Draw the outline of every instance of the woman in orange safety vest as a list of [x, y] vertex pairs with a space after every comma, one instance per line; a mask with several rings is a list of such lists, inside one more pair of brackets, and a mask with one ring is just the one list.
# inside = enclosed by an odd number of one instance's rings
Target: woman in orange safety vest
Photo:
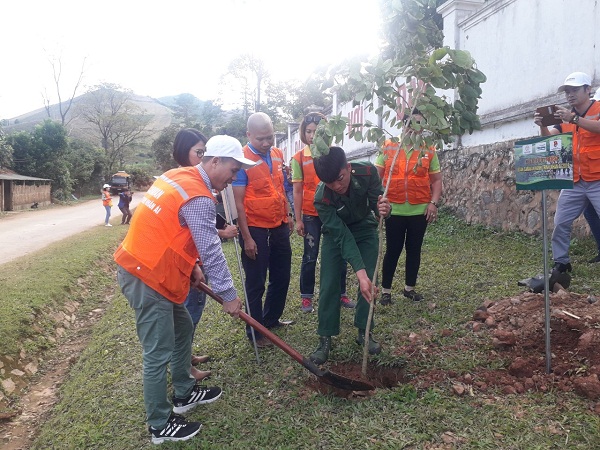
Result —
[[[391, 290], [394, 275], [401, 252], [405, 248], [406, 252], [404, 296], [414, 301], [421, 301], [424, 297], [415, 291], [415, 287], [421, 260], [421, 249], [427, 225], [436, 219], [438, 207], [442, 192], [442, 176], [437, 155], [434, 148], [400, 148], [398, 143], [387, 140], [375, 162], [385, 188], [391, 177], [387, 196], [392, 206], [391, 214], [386, 220], [386, 251], [382, 266], [382, 290], [381, 305], [388, 305], [392, 303]], [[409, 132], [416, 133], [411, 127], [411, 123], [421, 123], [423, 116], [414, 109], [411, 122], [405, 117], [404, 122]], [[392, 168], [395, 153], [399, 154]]]
[[[314, 169], [313, 160], [310, 149], [318, 124], [325, 116], [319, 113], [309, 113], [302, 120], [299, 133], [301, 141], [307, 145], [292, 157], [291, 164], [294, 202], [294, 214], [296, 221], [296, 232], [304, 238], [304, 249], [301, 266], [300, 280], [301, 310], [306, 313], [314, 311], [312, 300], [314, 294], [316, 263], [318, 257], [322, 223], [313, 204], [317, 186], [320, 181]], [[341, 285], [341, 294], [340, 301], [342, 306], [348, 308], [354, 308], [356, 304], [348, 298], [346, 291], [346, 270], [343, 270], [340, 281]]]
[[105, 227], [113, 227], [109, 222], [111, 214], [112, 202], [112, 198], [110, 194], [110, 184], [104, 184], [102, 188], [102, 203], [104, 207], [106, 212], [105, 221]]

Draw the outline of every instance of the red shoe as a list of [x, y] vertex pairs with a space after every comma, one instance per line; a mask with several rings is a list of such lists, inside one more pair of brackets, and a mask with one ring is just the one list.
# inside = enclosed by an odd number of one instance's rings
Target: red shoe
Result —
[[352, 309], [356, 307], [356, 304], [349, 299], [347, 295], [344, 295], [340, 297], [341, 306], [345, 308]]
[[302, 300], [301, 310], [305, 313], [312, 313], [314, 310], [312, 303], [312, 299], [307, 297], [303, 297]]

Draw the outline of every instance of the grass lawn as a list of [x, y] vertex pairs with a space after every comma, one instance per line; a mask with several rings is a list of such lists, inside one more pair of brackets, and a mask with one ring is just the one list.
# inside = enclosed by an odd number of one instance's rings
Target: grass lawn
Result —
[[[344, 398], [322, 394], [312, 389], [312, 375], [277, 348], [260, 350], [260, 365], [246, 339], [243, 322], [230, 319], [216, 302], [209, 300], [195, 337], [196, 353], [208, 353], [213, 360], [200, 368], [213, 370], [211, 384], [221, 386], [225, 392], [218, 402], [196, 408], [186, 416], [205, 424], [199, 436], [185, 443], [163, 444], [164, 448], [193, 449], [400, 449], [500, 449], [598, 448], [600, 444], [600, 418], [589, 411], [590, 402], [570, 393], [555, 391], [508, 396], [496, 391], [459, 397], [453, 394], [446, 379], [423, 390], [406, 383], [392, 389], [378, 389], [372, 396]], [[37, 311], [58, 306], [67, 299], [76, 300], [82, 284], [87, 292], [109, 292], [114, 298], [100, 323], [95, 328], [90, 342], [61, 388], [60, 400], [42, 427], [32, 449], [129, 449], [152, 448], [145, 424], [141, 380], [141, 352], [135, 331], [133, 314], [114, 282], [112, 252], [125, 230], [115, 227], [85, 233], [42, 252], [33, 260], [22, 260], [3, 266], [2, 281], [11, 295], [0, 292], [0, 342], [11, 342], [0, 351], [4, 355], [18, 350], [27, 339], [32, 351], [43, 351], [47, 342], [27, 326]], [[513, 233], [502, 233], [464, 224], [443, 212], [439, 222], [429, 228], [425, 241], [418, 288], [427, 300], [416, 305], [397, 296], [404, 286], [402, 257], [393, 288], [396, 302], [390, 307], [377, 309], [375, 334], [385, 349], [374, 363], [392, 367], [404, 364], [407, 378], [425, 369], [463, 374], [490, 361], [482, 356], [489, 348], [487, 341], [467, 353], [454, 344], [468, 333], [464, 326], [484, 299], [496, 299], [520, 293], [516, 280], [539, 273], [542, 267], [541, 239]], [[302, 241], [294, 235], [292, 280], [284, 318], [297, 320], [295, 325], [277, 333], [305, 356], [317, 345], [317, 315], [301, 313], [298, 285]], [[572, 253], [574, 272], [571, 290], [583, 293], [600, 293], [599, 266], [585, 263], [596, 253], [592, 239], [573, 240]], [[441, 340], [448, 352], [436, 359], [396, 354], [410, 333], [437, 332], [447, 328], [453, 333]], [[330, 363], [361, 362], [362, 351], [356, 344], [352, 310], [342, 310], [342, 334], [335, 339]], [[234, 276], [238, 278], [237, 260], [232, 242], [223, 244]], [[94, 307], [94, 297], [89, 295], [81, 301], [83, 310]], [[354, 275], [349, 271], [349, 292], [357, 293]], [[27, 275], [26, 291], [21, 278]], [[12, 319], [1, 318], [12, 313]], [[17, 322], [4, 329], [4, 324]]]

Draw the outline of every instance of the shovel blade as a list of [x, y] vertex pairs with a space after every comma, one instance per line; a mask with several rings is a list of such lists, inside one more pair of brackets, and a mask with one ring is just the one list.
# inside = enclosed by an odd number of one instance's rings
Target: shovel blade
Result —
[[328, 370], [322, 370], [313, 362], [304, 356], [302, 363], [305, 368], [318, 377], [319, 380], [324, 383], [339, 389], [354, 391], [367, 391], [376, 389], [374, 385], [366, 381], [349, 378], [332, 372]]
[[365, 391], [374, 390], [375, 386], [370, 383], [360, 380], [353, 379], [331, 372], [327, 370], [320, 378], [320, 380], [327, 384], [337, 388], [345, 390], [358, 391]]

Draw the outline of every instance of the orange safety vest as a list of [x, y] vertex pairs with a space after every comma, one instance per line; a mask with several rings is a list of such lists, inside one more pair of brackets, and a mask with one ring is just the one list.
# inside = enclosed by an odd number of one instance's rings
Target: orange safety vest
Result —
[[103, 199], [102, 197], [103, 206], [112, 206], [111, 201], [112, 203], [112, 197], [111, 197], [109, 192], [107, 191], [105, 192], [103, 192]]
[[312, 216], [319, 216], [314, 205], [314, 198], [317, 187], [320, 181], [316, 173], [312, 156], [310, 154], [310, 149], [308, 145], [305, 148], [297, 152], [293, 157], [302, 168], [303, 180], [303, 192], [302, 211], [303, 215]]
[[[385, 168], [382, 183], [386, 187], [388, 177], [391, 172], [391, 180], [387, 196], [390, 202], [402, 204], [407, 202], [414, 205], [427, 203], [432, 199], [431, 186], [431, 182], [429, 176], [429, 170], [430, 164], [433, 159], [435, 152], [434, 148], [413, 151], [408, 159], [405, 149], [399, 149], [399, 144], [395, 143], [390, 140], [386, 140], [383, 147], [383, 153], [385, 157]], [[396, 152], [398, 152], [395, 166], [392, 171], [391, 165]]]
[[243, 150], [246, 158], [256, 162], [255, 166], [245, 170], [248, 178], [244, 199], [244, 205], [248, 226], [267, 228], [274, 228], [279, 226], [284, 222], [288, 223], [287, 200], [285, 195], [282, 164], [283, 164], [283, 156], [281, 150], [271, 147], [272, 174], [268, 166], [261, 156], [255, 153], [246, 145]]
[[[600, 134], [588, 131], [574, 124], [566, 123], [561, 123], [561, 128], [563, 133], [571, 132], [573, 135], [573, 165], [574, 171], [573, 178], [576, 183], [580, 178], [586, 181], [596, 181], [600, 180]], [[591, 120], [600, 120], [600, 102], [593, 102], [583, 118]]]
[[184, 302], [190, 289], [190, 275], [198, 257], [198, 252], [189, 229], [180, 224], [179, 215], [180, 208], [191, 199], [201, 196], [208, 197], [216, 201], [196, 167], [184, 167], [167, 171], [157, 179], [141, 201], [135, 213], [126, 237], [114, 254], [114, 260], [128, 272], [140, 279], [147, 285], [174, 303], [180, 304]]

